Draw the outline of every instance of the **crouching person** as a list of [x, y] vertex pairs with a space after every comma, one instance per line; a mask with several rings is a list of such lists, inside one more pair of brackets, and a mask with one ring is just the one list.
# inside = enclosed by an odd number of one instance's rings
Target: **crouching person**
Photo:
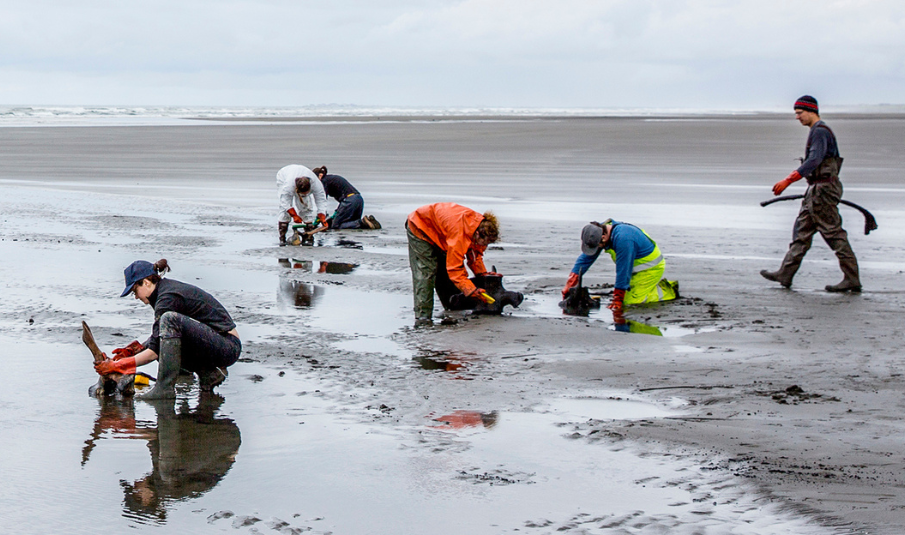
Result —
[[495, 216], [489, 212], [481, 214], [463, 206], [452, 203], [438, 203], [420, 207], [409, 215], [406, 224], [414, 297], [415, 326], [432, 325], [433, 297], [435, 288], [445, 309], [451, 307], [450, 298], [459, 292], [489, 305], [493, 300], [485, 291], [479, 288], [468, 278], [465, 262], [476, 276], [488, 274], [483, 262], [483, 255], [488, 245], [499, 240], [499, 227]]
[[673, 300], [678, 297], [678, 282], [666, 280], [663, 276], [665, 271], [665, 261], [656, 243], [641, 229], [633, 225], [609, 219], [603, 223], [593, 222], [583, 228], [581, 236], [581, 254], [576, 261], [562, 293], [565, 300], [570, 289], [578, 285], [580, 277], [591, 267], [602, 251], [608, 252], [616, 265], [616, 276], [612, 300], [608, 306], [619, 321], [626, 305], [631, 305]]
[[241, 352], [241, 343], [234, 323], [226, 309], [212, 296], [198, 287], [170, 279], [165, 279], [161, 276], [170, 269], [166, 260], [162, 259], [155, 264], [145, 261], [135, 261], [124, 270], [126, 285], [121, 297], [132, 293], [135, 298], [154, 308], [154, 321], [150, 338], [144, 344], [134, 341], [125, 348], [114, 350], [114, 358], [102, 361], [95, 366], [98, 373], [104, 375], [115, 372], [134, 375], [136, 368], [155, 360], [159, 361], [157, 382], [151, 390], [135, 397], [142, 399], [162, 399], [175, 398], [175, 383], [181, 368], [197, 374], [201, 390], [210, 391], [226, 379], [228, 367], [237, 361]]

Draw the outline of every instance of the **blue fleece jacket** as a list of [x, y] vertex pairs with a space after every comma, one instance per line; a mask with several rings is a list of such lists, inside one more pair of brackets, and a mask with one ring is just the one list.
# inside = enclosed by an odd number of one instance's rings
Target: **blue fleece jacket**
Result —
[[[616, 274], [615, 289], [629, 290], [634, 261], [652, 253], [655, 246], [654, 242], [649, 238], [637, 227], [630, 224], [613, 221], [613, 227], [611, 233], [609, 245], [616, 255]], [[604, 249], [600, 248], [596, 254], [592, 255], [581, 254], [577, 259], [571, 271], [580, 275], [585, 273], [597, 259]]]

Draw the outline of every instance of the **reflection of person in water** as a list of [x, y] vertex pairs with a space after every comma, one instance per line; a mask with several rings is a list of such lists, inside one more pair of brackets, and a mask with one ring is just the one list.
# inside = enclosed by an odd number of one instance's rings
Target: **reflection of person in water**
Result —
[[656, 336], [663, 336], [663, 334], [659, 327], [642, 323], [636, 321], [623, 319], [623, 321], [614, 321], [614, 327], [616, 331], [633, 333], [636, 334], [644, 334]]
[[320, 286], [291, 279], [285, 276], [281, 276], [279, 280], [279, 285], [278, 302], [283, 306], [287, 305], [300, 308], [309, 308], [314, 305], [323, 293], [324, 289]]
[[492, 411], [488, 413], [483, 413], [478, 411], [466, 410], [457, 410], [452, 413], [433, 419], [441, 424], [433, 427], [440, 428], [459, 429], [482, 426], [489, 429], [496, 425], [498, 415], [497, 411]]
[[168, 504], [198, 497], [215, 487], [231, 468], [235, 460], [241, 441], [240, 431], [234, 421], [225, 417], [217, 417], [216, 413], [223, 401], [220, 395], [204, 393], [199, 398], [199, 405], [192, 411], [184, 404], [178, 413], [173, 409], [172, 402], [159, 401], [152, 403], [157, 413], [157, 426], [146, 429], [141, 435], [132, 438], [146, 438], [151, 455], [152, 472], [133, 483], [121, 481], [124, 494], [124, 515], [164, 520]]

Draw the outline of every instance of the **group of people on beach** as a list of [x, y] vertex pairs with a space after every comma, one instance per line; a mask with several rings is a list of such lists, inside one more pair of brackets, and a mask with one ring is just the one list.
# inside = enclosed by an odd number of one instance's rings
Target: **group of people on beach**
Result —
[[[241, 342], [230, 314], [214, 297], [196, 286], [161, 277], [170, 268], [164, 259], [154, 264], [139, 260], [125, 268], [125, 288], [121, 296], [131, 295], [154, 308], [154, 321], [150, 338], [143, 344], [137, 341], [113, 351], [113, 357], [94, 366], [101, 376], [113, 373], [135, 374], [137, 367], [158, 359], [159, 369], [155, 387], [139, 396], [148, 399], [175, 398], [175, 381], [181, 369], [197, 374], [200, 388], [210, 391], [227, 377], [227, 367], [236, 362], [241, 351]], [[492, 304], [495, 298], [468, 277], [465, 264], [476, 277], [502, 277], [486, 268], [482, 259], [487, 247], [500, 239], [499, 221], [490, 211], [483, 214], [454, 203], [438, 203], [421, 206], [409, 215], [405, 224], [413, 286], [415, 326], [432, 325], [435, 290], [445, 309], [456, 299], [478, 306]], [[844, 276], [839, 284], [825, 286], [828, 292], [861, 292], [857, 260], [848, 241], [838, 209], [842, 191], [839, 173], [842, 161], [833, 131], [820, 118], [817, 100], [806, 94], [795, 101], [794, 110], [799, 122], [810, 129], [802, 165], [772, 187], [775, 196], [803, 177], [808, 184], [795, 225], [795, 236], [778, 271], [760, 271], [763, 277], [789, 288], [815, 234], [819, 232], [837, 256]], [[679, 296], [679, 282], [664, 279], [665, 260], [656, 242], [643, 229], [627, 223], [608, 219], [590, 223], [581, 230], [581, 251], [562, 291], [564, 299], [580, 285], [581, 277], [605, 250], [616, 264], [615, 286], [608, 308], [612, 310], [615, 324], [624, 324], [625, 306], [673, 300]], [[326, 165], [312, 170], [302, 165], [287, 165], [277, 173], [280, 207], [278, 222], [280, 245], [285, 245], [290, 220], [298, 225], [315, 224], [322, 229], [381, 229], [374, 216], [363, 216], [363, 200], [359, 191], [340, 175], [328, 174]], [[326, 204], [327, 194], [339, 203], [335, 211], [328, 218]]]

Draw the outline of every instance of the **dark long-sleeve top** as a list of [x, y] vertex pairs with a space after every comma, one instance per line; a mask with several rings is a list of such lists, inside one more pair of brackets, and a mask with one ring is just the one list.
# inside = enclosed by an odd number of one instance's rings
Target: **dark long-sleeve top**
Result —
[[236, 326], [227, 310], [211, 295], [198, 287], [165, 277], [158, 282], [154, 291], [148, 298], [149, 303], [154, 309], [154, 320], [151, 337], [145, 342], [144, 346], [159, 354], [159, 324], [160, 318], [165, 312], [172, 311], [185, 315], [209, 326], [218, 332], [223, 333], [233, 330]]
[[326, 174], [322, 180], [322, 184], [327, 195], [333, 198], [337, 201], [341, 201], [346, 197], [352, 194], [359, 194], [359, 191], [347, 181], [344, 177], [338, 175]]
[[826, 124], [821, 119], [811, 127], [809, 133], [806, 146], [806, 158], [797, 170], [802, 177], [809, 177], [826, 157], [839, 157], [838, 145], [835, 136]]
[[[615, 251], [616, 274], [615, 289], [629, 290], [635, 260], [651, 254], [654, 250], [655, 245], [653, 241], [637, 227], [630, 224], [613, 221], [613, 227], [611, 232], [609, 244], [611, 248], [605, 251]], [[601, 248], [593, 255], [587, 255], [583, 253], [578, 257], [571, 272], [581, 275], [586, 272], [605, 249]]]

